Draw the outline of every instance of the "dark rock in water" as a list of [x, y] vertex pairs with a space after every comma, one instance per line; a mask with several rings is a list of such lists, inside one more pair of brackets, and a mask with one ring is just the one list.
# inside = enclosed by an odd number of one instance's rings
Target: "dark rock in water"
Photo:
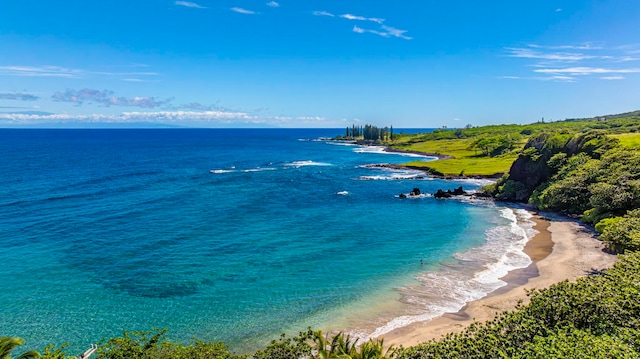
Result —
[[399, 198], [407, 198], [407, 195], [403, 194], [402, 192], [399, 196]]
[[479, 192], [472, 194], [472, 197], [479, 198], [492, 198], [492, 195], [490, 193], [482, 192]]
[[435, 198], [450, 198], [454, 196], [458, 196], [467, 195], [469, 194], [467, 192], [463, 190], [462, 186], [460, 186], [452, 191], [450, 190], [444, 191], [440, 188], [434, 195]]
[[421, 192], [419, 188], [415, 188], [410, 192], [410, 196], [418, 196], [422, 193]]
[[447, 192], [446, 192], [440, 189], [434, 194], [435, 199], [436, 198], [451, 198], [453, 195], [449, 189]]

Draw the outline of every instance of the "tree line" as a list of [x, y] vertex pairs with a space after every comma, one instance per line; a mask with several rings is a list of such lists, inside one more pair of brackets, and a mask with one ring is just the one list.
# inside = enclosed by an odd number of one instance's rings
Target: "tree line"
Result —
[[390, 141], [394, 140], [394, 133], [393, 126], [389, 127], [380, 128], [369, 124], [362, 126], [356, 126], [355, 124], [350, 127], [346, 127], [344, 138], [349, 139], [362, 140], [376, 142], [381, 142]]

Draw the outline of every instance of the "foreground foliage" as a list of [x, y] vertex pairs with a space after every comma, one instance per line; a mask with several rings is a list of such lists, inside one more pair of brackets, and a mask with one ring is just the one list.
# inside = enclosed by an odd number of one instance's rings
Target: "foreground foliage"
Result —
[[[0, 359], [11, 359], [13, 350], [19, 346], [23, 345], [23, 340], [19, 338], [3, 336], [4, 337], [0, 337]], [[39, 353], [35, 351], [30, 351], [22, 354], [16, 357], [16, 359], [26, 359], [37, 358], [39, 357]]]

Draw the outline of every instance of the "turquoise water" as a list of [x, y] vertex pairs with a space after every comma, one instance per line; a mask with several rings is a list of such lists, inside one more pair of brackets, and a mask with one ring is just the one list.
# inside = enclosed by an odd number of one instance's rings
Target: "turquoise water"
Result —
[[106, 337], [121, 334], [123, 330], [147, 330], [153, 327], [169, 328], [171, 339], [186, 341], [194, 338], [228, 342], [234, 350], [245, 351], [259, 346], [280, 333], [339, 324], [360, 335], [382, 334], [392, 328], [449, 311], [502, 285], [498, 278], [507, 270], [528, 265], [520, 250], [531, 231], [525, 212], [481, 202], [439, 201], [429, 196], [401, 200], [397, 195], [418, 187], [426, 194], [460, 185], [472, 190], [480, 183], [417, 179], [418, 173], [365, 168], [366, 164], [407, 162], [407, 157], [370, 148], [343, 145], [320, 139], [341, 134], [341, 130], [219, 130], [164, 129], [160, 130], [0, 130], [0, 181], [0, 259], [6, 287], [0, 293], [0, 335], [22, 336], [29, 347], [42, 348], [48, 343], [68, 342], [75, 351]]

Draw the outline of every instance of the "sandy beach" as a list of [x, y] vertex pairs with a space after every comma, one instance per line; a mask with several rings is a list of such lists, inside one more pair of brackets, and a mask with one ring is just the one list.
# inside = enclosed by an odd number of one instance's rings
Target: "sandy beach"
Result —
[[573, 280], [588, 273], [593, 269], [602, 269], [610, 267], [616, 260], [615, 256], [604, 252], [602, 244], [595, 237], [594, 233], [573, 220], [559, 215], [545, 213], [534, 215], [535, 228], [539, 233], [526, 244], [525, 251], [531, 258], [533, 262], [529, 267], [511, 272], [503, 278], [508, 284], [480, 300], [471, 302], [458, 312], [449, 313], [427, 322], [413, 324], [393, 331], [384, 335], [385, 343], [396, 345], [411, 346], [433, 339], [437, 339], [448, 333], [461, 331], [475, 321], [486, 321], [494, 318], [497, 313], [514, 309], [519, 301], [528, 302], [526, 291], [536, 288], [541, 289], [564, 280]]

